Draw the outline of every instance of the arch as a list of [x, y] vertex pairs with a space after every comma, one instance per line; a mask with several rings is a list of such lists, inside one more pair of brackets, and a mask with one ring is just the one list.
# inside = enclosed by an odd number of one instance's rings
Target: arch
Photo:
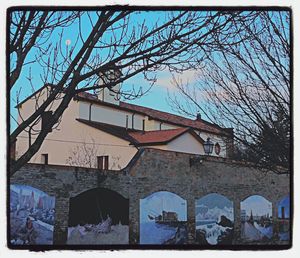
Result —
[[107, 187], [105, 185], [98, 187], [88, 188], [86, 187], [75, 192], [72, 192], [71, 196], [70, 194], [70, 198], [75, 198], [82, 194], [84, 194], [90, 191], [92, 191], [98, 189], [105, 189], [112, 192], [115, 192], [121, 196], [126, 199], [128, 199], [128, 197], [124, 195], [124, 193], [119, 192], [116, 187]]
[[51, 196], [37, 188], [28, 185], [16, 184], [10, 184], [10, 189], [10, 240], [12, 244], [17, 245], [30, 244], [34, 245], [36, 244], [49, 245], [53, 244], [53, 237], [55, 213], [55, 197]]
[[234, 219], [234, 212], [233, 201], [230, 201], [226, 196], [216, 193], [210, 193], [198, 199], [195, 199], [195, 216], [196, 238], [196, 243], [203, 245], [228, 245], [232, 244], [233, 237]]
[[284, 197], [283, 197], [279, 200], [277, 205], [278, 209], [278, 215], [277, 213], [278, 219], [289, 219], [290, 217], [290, 196], [288, 195]]
[[272, 207], [272, 203], [264, 197], [256, 194], [256, 195], [249, 196], [241, 202], [241, 237], [244, 242], [249, 242], [271, 243], [273, 236], [273, 226]]
[[284, 241], [289, 241], [290, 239], [290, 196], [288, 195], [279, 200], [277, 204], [278, 209], [277, 213], [278, 229], [278, 234], [279, 240]]
[[183, 244], [187, 243], [188, 234], [187, 233], [187, 201], [180, 196], [172, 192], [164, 191], [157, 191], [159, 192], [154, 192], [142, 199], [140, 199], [140, 244]]
[[119, 193], [110, 189], [99, 187], [84, 191], [74, 197], [70, 198], [70, 202], [68, 227], [68, 244], [85, 244], [89, 245], [114, 244], [128, 244], [129, 234], [129, 199], [126, 198]]
[[173, 187], [168, 188], [164, 187], [160, 187], [159, 185], [155, 185], [154, 182], [150, 191], [143, 191], [141, 195], [140, 194], [140, 199], [144, 199], [154, 194], [161, 192], [167, 192], [175, 195], [185, 200], [189, 198], [186, 197], [188, 197], [186, 192], [180, 193], [177, 192], [178, 189], [174, 189]]
[[[22, 185], [31, 187], [39, 190], [50, 196], [55, 196], [55, 190], [53, 189], [53, 185], [57, 185], [55, 181], [51, 182], [51, 181], [47, 184], [41, 184], [39, 180], [34, 180], [31, 178], [30, 177], [28, 178], [23, 179], [23, 178], [20, 180], [17, 175], [14, 174], [12, 178], [10, 180], [10, 185]], [[16, 173], [17, 174], [19, 171], [16, 172]], [[48, 178], [47, 180], [49, 180]]]

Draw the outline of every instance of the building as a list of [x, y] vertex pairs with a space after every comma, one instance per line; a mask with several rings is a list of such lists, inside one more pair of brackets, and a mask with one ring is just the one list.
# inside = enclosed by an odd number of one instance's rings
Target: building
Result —
[[[30, 163], [45, 163], [61, 165], [69, 165], [83, 167], [97, 167], [103, 169], [119, 170], [125, 167], [134, 156], [140, 148], [153, 148], [193, 154], [204, 154], [203, 143], [209, 137], [214, 144], [213, 156], [228, 157], [232, 148], [233, 140], [233, 133], [231, 128], [222, 128], [217, 125], [206, 122], [198, 115], [195, 120], [164, 112], [120, 101], [117, 94], [105, 88], [101, 90], [96, 94], [82, 93], [75, 96], [64, 113], [56, 128], [46, 137], [40, 149], [31, 159]], [[25, 119], [34, 112], [36, 106], [41, 104], [47, 97], [53, 86], [46, 85], [16, 106], [19, 112], [19, 120]], [[47, 123], [47, 116], [51, 115], [52, 110], [48, 109], [37, 123], [20, 134], [16, 143], [16, 157], [21, 156], [27, 149], [30, 141], [34, 141], [35, 133], [43, 128], [43, 123]], [[60, 103], [59, 99], [54, 101], [52, 107], [56, 107]], [[115, 91], [119, 89], [117, 84]]]
[[242, 222], [248, 221], [247, 220], [246, 210], [241, 210], [240, 214], [240, 218]]

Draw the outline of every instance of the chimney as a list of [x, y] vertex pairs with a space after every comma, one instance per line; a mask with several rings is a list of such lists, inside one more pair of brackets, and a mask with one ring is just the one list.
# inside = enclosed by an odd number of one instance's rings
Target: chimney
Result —
[[201, 120], [201, 115], [199, 111], [196, 116], [196, 120], [199, 121]]
[[[108, 88], [108, 87], [101, 88], [95, 91], [98, 98], [102, 101], [117, 105], [119, 105], [120, 101], [120, 94], [119, 96], [120, 88], [120, 83], [113, 86]], [[110, 67], [104, 72], [102, 70], [99, 74], [99, 85], [104, 85], [117, 81], [121, 78], [122, 74], [121, 70], [116, 66], [115, 65]]]

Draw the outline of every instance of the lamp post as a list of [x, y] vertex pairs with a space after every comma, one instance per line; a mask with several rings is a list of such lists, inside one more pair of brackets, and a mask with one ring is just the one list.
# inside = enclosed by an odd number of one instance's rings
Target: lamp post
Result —
[[211, 138], [207, 138], [207, 139], [204, 143], [204, 150], [205, 154], [210, 155], [212, 153], [214, 144], [213, 143], [210, 139]]

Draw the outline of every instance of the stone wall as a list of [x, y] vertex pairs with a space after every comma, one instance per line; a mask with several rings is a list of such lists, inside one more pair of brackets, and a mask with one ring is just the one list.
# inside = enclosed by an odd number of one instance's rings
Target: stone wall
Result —
[[217, 159], [154, 149], [146, 149], [140, 151], [124, 170], [118, 171], [107, 171], [101, 172], [95, 169], [78, 168], [63, 166], [28, 164], [12, 176], [10, 184], [20, 184], [29, 185], [56, 197], [56, 210], [54, 230], [54, 244], [65, 244], [67, 236], [69, 199], [87, 190], [99, 187], [107, 188], [117, 192], [129, 199], [129, 220], [130, 233], [129, 238], [130, 244], [139, 244], [139, 200], [157, 191], [167, 191], [175, 193], [187, 201], [187, 211], [189, 235], [189, 243], [193, 245], [195, 238], [195, 200], [211, 193], [221, 194], [233, 201], [234, 209], [234, 241], [238, 245], [240, 234], [240, 202], [251, 195], [260, 195], [272, 202], [274, 223], [276, 226], [277, 211], [276, 207], [280, 199], [290, 194], [290, 177], [284, 174], [280, 175], [269, 171], [264, 171], [242, 164], [234, 163], [224, 159]]

